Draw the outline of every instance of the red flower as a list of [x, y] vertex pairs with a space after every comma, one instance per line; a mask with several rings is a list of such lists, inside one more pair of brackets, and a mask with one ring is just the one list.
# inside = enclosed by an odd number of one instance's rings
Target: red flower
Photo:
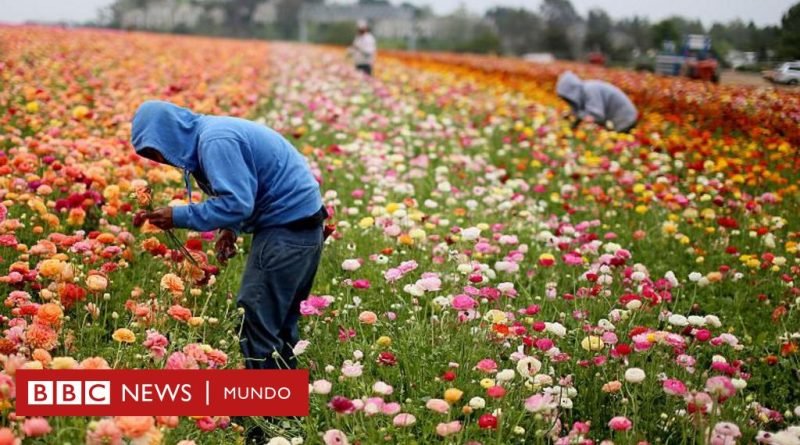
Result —
[[388, 366], [392, 366], [396, 365], [397, 361], [396, 357], [391, 352], [385, 351], [380, 353], [377, 359], [377, 364]]
[[336, 412], [340, 414], [349, 414], [355, 411], [355, 406], [351, 400], [345, 397], [341, 396], [334, 396], [329, 403], [328, 406]]
[[447, 371], [442, 375], [442, 379], [448, 382], [455, 380], [456, 376], [457, 375], [453, 372], [451, 371]]
[[498, 425], [498, 421], [497, 417], [491, 414], [483, 414], [478, 420], [478, 426], [482, 429], [496, 429]]

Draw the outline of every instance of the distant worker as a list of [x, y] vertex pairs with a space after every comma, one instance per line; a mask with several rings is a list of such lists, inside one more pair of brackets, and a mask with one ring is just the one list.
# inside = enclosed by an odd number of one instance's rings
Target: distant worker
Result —
[[353, 58], [356, 69], [370, 76], [372, 75], [377, 47], [376, 40], [369, 30], [369, 26], [365, 20], [359, 20], [357, 24], [358, 33], [349, 49], [349, 53]]
[[577, 75], [567, 70], [559, 76], [556, 86], [557, 95], [570, 105], [575, 119], [573, 129], [578, 127], [583, 121], [593, 121], [610, 129], [620, 132], [628, 132], [637, 124], [638, 114], [637, 109], [624, 92], [617, 87], [607, 82], [596, 80], [590, 80], [582, 81]]

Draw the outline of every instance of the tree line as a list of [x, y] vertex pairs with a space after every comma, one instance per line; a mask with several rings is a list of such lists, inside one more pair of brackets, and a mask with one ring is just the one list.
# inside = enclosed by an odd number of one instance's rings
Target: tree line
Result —
[[[386, 45], [403, 48], [412, 46], [416, 49], [492, 53], [518, 55], [535, 52], [547, 52], [563, 59], [581, 59], [591, 52], [600, 52], [612, 61], [629, 62], [650, 50], [659, 50], [665, 41], [672, 41], [680, 45], [683, 36], [690, 34], [707, 34], [711, 36], [714, 53], [722, 57], [734, 50], [755, 53], [759, 62], [781, 59], [800, 59], [800, 1], [784, 13], [779, 26], [758, 26], [753, 23], [736, 20], [707, 27], [699, 20], [676, 16], [653, 22], [643, 17], [613, 18], [600, 8], [591, 9], [585, 16], [580, 15], [569, 0], [543, 0], [538, 9], [496, 7], [487, 11], [483, 17], [472, 16], [463, 9], [445, 17], [437, 17], [435, 33], [410, 41], [405, 40], [385, 41]], [[169, 0], [173, 6], [183, 4], [201, 6], [205, 12], [224, 11], [223, 19], [215, 21], [202, 15], [192, 28], [181, 25], [164, 31], [238, 37], [293, 40], [298, 38], [300, 11], [305, 4], [323, 4], [325, 0], [274, 0], [276, 16], [272, 24], [258, 24], [253, 19], [255, 9], [266, 0]], [[103, 13], [105, 26], [122, 27], [122, 14], [133, 9], [140, 9], [165, 0], [117, 0]], [[312, 38], [321, 43], [342, 43], [351, 38], [352, 24], [326, 24]], [[431, 9], [405, 3], [400, 6], [414, 11], [415, 23], [434, 17]], [[388, 4], [388, 0], [358, 0], [360, 4]]]

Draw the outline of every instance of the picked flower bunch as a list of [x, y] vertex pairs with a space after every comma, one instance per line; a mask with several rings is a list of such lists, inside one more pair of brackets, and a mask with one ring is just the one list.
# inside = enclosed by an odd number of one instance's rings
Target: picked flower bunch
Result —
[[[150, 213], [153, 209], [152, 202], [152, 189], [147, 185], [136, 187], [135, 191], [137, 202], [140, 210], [134, 214], [133, 224], [136, 228], [143, 226], [145, 222], [149, 219]], [[189, 250], [188, 250], [171, 229], [167, 229], [163, 231], [168, 239], [173, 251], [179, 252], [182, 257], [188, 259], [195, 267], [200, 267], [197, 261]]]

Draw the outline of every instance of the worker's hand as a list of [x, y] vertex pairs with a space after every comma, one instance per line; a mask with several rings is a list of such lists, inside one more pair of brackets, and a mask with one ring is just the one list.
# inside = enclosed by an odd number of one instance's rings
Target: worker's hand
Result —
[[173, 209], [170, 207], [163, 207], [155, 210], [146, 214], [145, 217], [152, 224], [163, 230], [168, 230], [174, 228], [173, 221]]
[[219, 262], [224, 264], [229, 259], [236, 254], [236, 235], [233, 231], [226, 229], [221, 230], [215, 246], [216, 257]]

